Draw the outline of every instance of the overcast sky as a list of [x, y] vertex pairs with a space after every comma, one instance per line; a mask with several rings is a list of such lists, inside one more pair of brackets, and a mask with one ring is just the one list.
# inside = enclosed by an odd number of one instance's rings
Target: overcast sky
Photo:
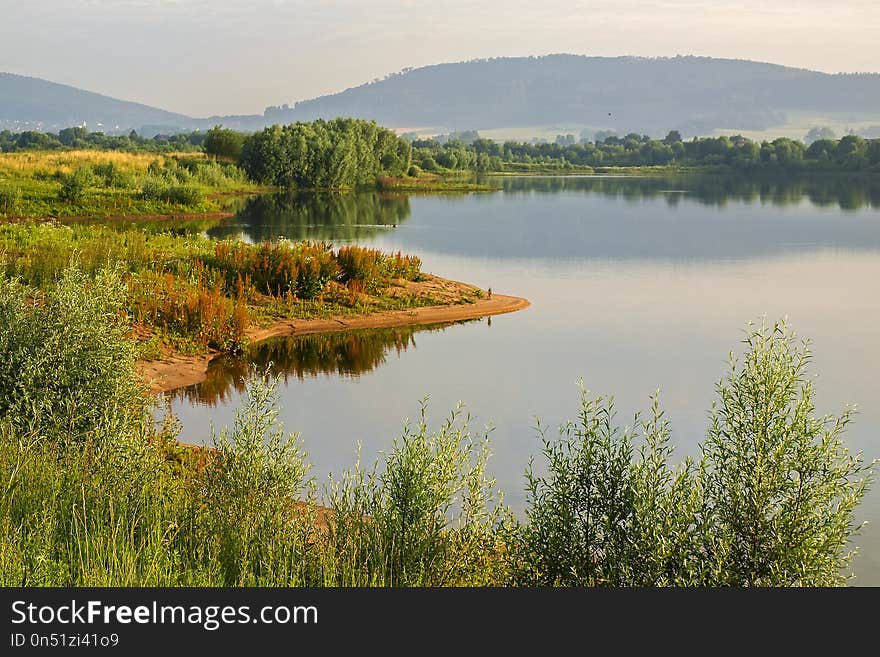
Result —
[[481, 0], [474, 2], [439, 0], [0, 0], [0, 71], [35, 76], [192, 115], [260, 113], [265, 107], [338, 91], [407, 67], [486, 57], [561, 53], [656, 56], [691, 54], [759, 60], [831, 72], [880, 71], [880, 0]]

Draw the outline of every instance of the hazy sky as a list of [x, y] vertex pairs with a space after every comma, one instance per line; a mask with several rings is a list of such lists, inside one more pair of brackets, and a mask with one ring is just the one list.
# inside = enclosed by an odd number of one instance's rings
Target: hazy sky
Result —
[[761, 60], [831, 72], [880, 70], [880, 0], [481, 0], [474, 2], [443, 0], [318, 0], [0, 0], [0, 71], [36, 76], [193, 115], [261, 113], [264, 107], [338, 91], [411, 66], [495, 56], [534, 55], [564, 52], [594, 55], [665, 56], [691, 54]]

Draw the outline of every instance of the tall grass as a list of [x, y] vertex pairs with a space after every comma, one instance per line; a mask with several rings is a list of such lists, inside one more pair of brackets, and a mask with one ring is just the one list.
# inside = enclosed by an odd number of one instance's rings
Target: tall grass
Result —
[[179, 428], [172, 416], [156, 428], [134, 372], [134, 349], [120, 320], [124, 307], [117, 272], [103, 273], [92, 281], [74, 268], [64, 273], [53, 291], [37, 302], [20, 283], [4, 282], [0, 289], [0, 482], [0, 586], [186, 585], [339, 586], [545, 585], [568, 586], [650, 586], [839, 585], [847, 582], [856, 508], [872, 476], [859, 455], [849, 455], [840, 437], [850, 417], [814, 417], [812, 389], [805, 374], [809, 353], [784, 326], [751, 328], [744, 355], [718, 385], [718, 397], [700, 459], [673, 466], [669, 428], [656, 397], [650, 414], [632, 430], [618, 429], [611, 400], [582, 393], [579, 420], [563, 426], [558, 440], [544, 436], [545, 475], [527, 471], [528, 506], [522, 519], [513, 521], [488, 474], [488, 435], [471, 432], [460, 408], [436, 429], [429, 428], [424, 409], [417, 424], [407, 424], [387, 454], [368, 469], [357, 465], [321, 488], [313, 480], [298, 436], [286, 434], [279, 422], [274, 386], [265, 376], [254, 377], [232, 427], [213, 433], [209, 448], [185, 447], [174, 441]]
[[[299, 312], [360, 310], [367, 311], [372, 307], [364, 304], [365, 287], [344, 279], [340, 253], [348, 253], [344, 248], [336, 252], [325, 242], [265, 242], [253, 245], [231, 240], [216, 242], [199, 235], [178, 235], [82, 224], [67, 225], [22, 223], [0, 225], [0, 271], [42, 291], [52, 288], [63, 269], [73, 261], [84, 274], [92, 276], [110, 264], [121, 268], [127, 287], [127, 310], [132, 320], [171, 339], [178, 348], [238, 351], [245, 343], [245, 333], [252, 321], [264, 315], [288, 317]], [[420, 276], [420, 260], [410, 256], [376, 253], [379, 269], [372, 281], [373, 304], [382, 304], [385, 291], [403, 272], [410, 277]]]
[[242, 171], [234, 165], [209, 160], [204, 157], [174, 154], [160, 155], [137, 154], [108, 151], [27, 151], [0, 154], [0, 217], [34, 217], [95, 216], [182, 212], [203, 212], [217, 210], [218, 206], [209, 198], [209, 194], [253, 188]]

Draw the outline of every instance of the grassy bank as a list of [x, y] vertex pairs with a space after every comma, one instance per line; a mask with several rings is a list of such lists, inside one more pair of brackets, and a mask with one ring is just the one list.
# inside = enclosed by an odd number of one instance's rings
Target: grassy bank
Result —
[[27, 151], [0, 154], [0, 218], [75, 217], [80, 216], [99, 217], [153, 214], [207, 213], [220, 211], [219, 195], [259, 190], [236, 165], [211, 160], [198, 153], [176, 154], [140, 154], [111, 151], [85, 150], [81, 151]]
[[212, 450], [179, 446], [173, 417], [157, 428], [135, 373], [136, 352], [124, 313], [124, 285], [118, 272], [102, 272], [93, 278], [69, 268], [36, 305], [32, 290], [10, 279], [0, 283], [0, 525], [0, 584], [8, 586], [221, 586], [510, 586], [827, 586], [847, 583], [856, 508], [871, 477], [860, 457], [848, 455], [842, 437], [851, 415], [816, 417], [806, 350], [783, 325], [751, 327], [743, 353], [719, 383], [699, 461], [674, 462], [670, 429], [658, 402], [627, 429], [616, 424], [612, 401], [582, 392], [576, 420], [562, 427], [557, 438], [541, 434], [543, 453], [523, 478], [528, 500], [521, 518], [512, 517], [488, 473], [490, 446], [487, 434], [471, 430], [459, 409], [437, 427], [428, 427], [425, 416], [405, 426], [386, 455], [372, 466], [355, 465], [327, 482], [315, 482], [299, 438], [281, 427], [272, 384], [256, 376], [232, 427], [207, 437]]
[[170, 351], [192, 354], [214, 350], [237, 351], [243, 346], [248, 328], [268, 325], [277, 320], [364, 315], [379, 311], [473, 302], [478, 291], [442, 294], [426, 279], [418, 257], [352, 246], [334, 249], [325, 243], [291, 243], [284, 241], [251, 245], [234, 240], [214, 241], [197, 234], [177, 234], [140, 230], [137, 224], [113, 227], [83, 224], [66, 225], [24, 222], [0, 225], [0, 268], [5, 276], [18, 278], [33, 288], [35, 298], [46, 294], [57, 284], [58, 274], [72, 262], [89, 276], [109, 266], [118, 268], [125, 284], [125, 311], [132, 331], [140, 340], [144, 358], [158, 357]]

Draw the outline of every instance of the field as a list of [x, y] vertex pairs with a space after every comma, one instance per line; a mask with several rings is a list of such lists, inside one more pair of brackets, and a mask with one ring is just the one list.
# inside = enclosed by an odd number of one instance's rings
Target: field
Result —
[[138, 154], [109, 151], [86, 150], [82, 151], [29, 151], [0, 154], [0, 218], [72, 217], [77, 216], [103, 217], [151, 214], [205, 213], [221, 211], [218, 196], [229, 193], [258, 190], [235, 165], [211, 160], [201, 154]]

